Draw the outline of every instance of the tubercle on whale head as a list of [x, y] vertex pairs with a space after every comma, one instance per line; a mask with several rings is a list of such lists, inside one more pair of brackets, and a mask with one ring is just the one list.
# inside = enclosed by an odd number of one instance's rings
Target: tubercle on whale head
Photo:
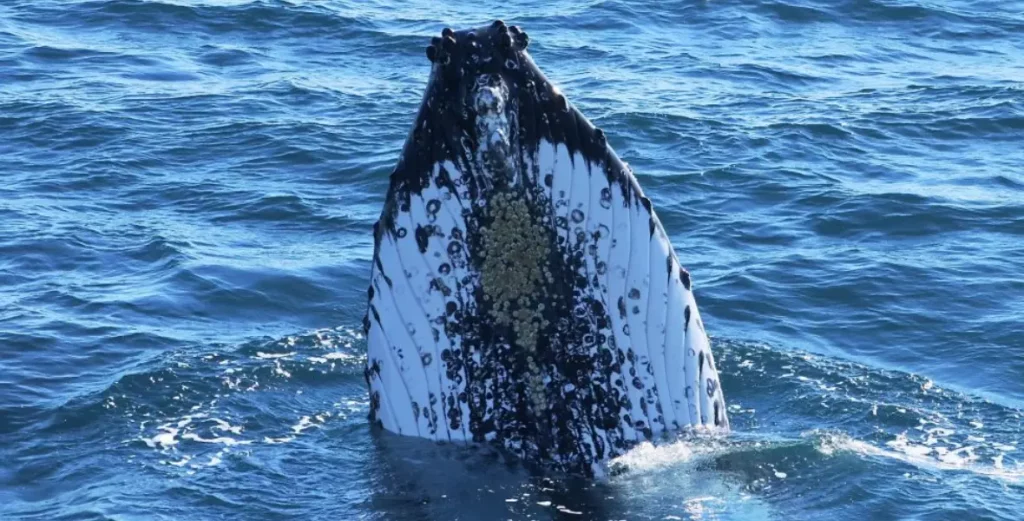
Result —
[[457, 32], [447, 27], [443, 29], [440, 38], [434, 37], [427, 49], [427, 55], [431, 62], [440, 63], [445, 66], [455, 60], [451, 60], [453, 54], [457, 54], [475, 51], [485, 54], [492, 53], [499, 55], [506, 55], [511, 52], [525, 50], [529, 43], [529, 35], [518, 26], [507, 26], [500, 19], [487, 26], [463, 30]]

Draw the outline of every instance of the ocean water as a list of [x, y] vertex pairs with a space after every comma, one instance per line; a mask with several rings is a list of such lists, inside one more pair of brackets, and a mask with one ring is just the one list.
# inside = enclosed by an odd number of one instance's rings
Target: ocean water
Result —
[[[1024, 2], [1014, 1], [796, 0], [451, 2], [322, 0], [3, 0], [0, 17], [0, 520], [411, 519], [1021, 520], [1024, 511]], [[430, 68], [423, 47], [443, 28], [481, 25], [499, 17], [529, 31], [533, 58], [635, 169], [692, 277], [723, 378], [734, 434], [721, 440], [689, 437], [639, 447], [616, 463], [618, 473], [601, 482], [533, 477], [486, 451], [401, 438], [369, 429], [361, 326], [372, 253], [371, 227], [379, 213], [390, 173], [419, 103]]]

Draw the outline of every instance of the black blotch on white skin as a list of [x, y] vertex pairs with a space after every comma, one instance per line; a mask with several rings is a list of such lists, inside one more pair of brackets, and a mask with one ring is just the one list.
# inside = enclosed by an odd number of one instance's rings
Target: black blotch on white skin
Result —
[[686, 269], [679, 267], [679, 277], [684, 286], [687, 290], [691, 290], [691, 282], [690, 275]]
[[417, 225], [415, 235], [416, 240], [420, 253], [426, 253], [428, 245], [429, 238], [431, 234], [429, 227], [425, 227], [421, 225]]

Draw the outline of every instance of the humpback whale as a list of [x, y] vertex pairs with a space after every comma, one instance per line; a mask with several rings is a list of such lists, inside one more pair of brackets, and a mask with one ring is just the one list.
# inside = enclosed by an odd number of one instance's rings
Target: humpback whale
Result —
[[601, 474], [605, 463], [640, 442], [680, 431], [727, 431], [729, 423], [715, 363], [692, 290], [690, 275], [680, 264], [663, 227], [629, 167], [614, 154], [603, 131], [593, 126], [540, 71], [526, 50], [530, 39], [522, 29], [497, 21], [488, 26], [458, 31], [446, 29], [425, 48], [432, 69], [419, 112], [393, 172], [380, 218], [374, 226], [375, 243], [364, 326], [369, 348], [365, 373], [370, 395], [370, 422], [390, 432], [440, 441], [491, 443], [530, 466], [584, 476]]

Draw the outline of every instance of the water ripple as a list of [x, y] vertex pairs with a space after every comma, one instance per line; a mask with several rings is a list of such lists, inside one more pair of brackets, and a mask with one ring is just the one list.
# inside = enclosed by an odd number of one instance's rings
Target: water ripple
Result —
[[[1024, 20], [1016, 3], [974, 0], [928, 3], [899, 0], [666, 2], [527, 0], [500, 6], [473, 3], [240, 0], [16, 0], [0, 5], [0, 343], [0, 516], [22, 519], [221, 518], [509, 519], [747, 519], [786, 516], [797, 519], [1015, 519], [1024, 495], [1021, 459], [1024, 355], [1019, 326], [1024, 305], [1024, 125]], [[443, 27], [488, 23], [497, 13], [530, 31], [532, 55], [635, 169], [692, 276], [717, 350], [736, 435], [725, 441], [686, 437], [637, 448], [603, 484], [536, 478], [490, 451], [404, 439], [367, 429], [361, 322], [372, 243], [370, 231], [430, 69], [421, 48]]]

